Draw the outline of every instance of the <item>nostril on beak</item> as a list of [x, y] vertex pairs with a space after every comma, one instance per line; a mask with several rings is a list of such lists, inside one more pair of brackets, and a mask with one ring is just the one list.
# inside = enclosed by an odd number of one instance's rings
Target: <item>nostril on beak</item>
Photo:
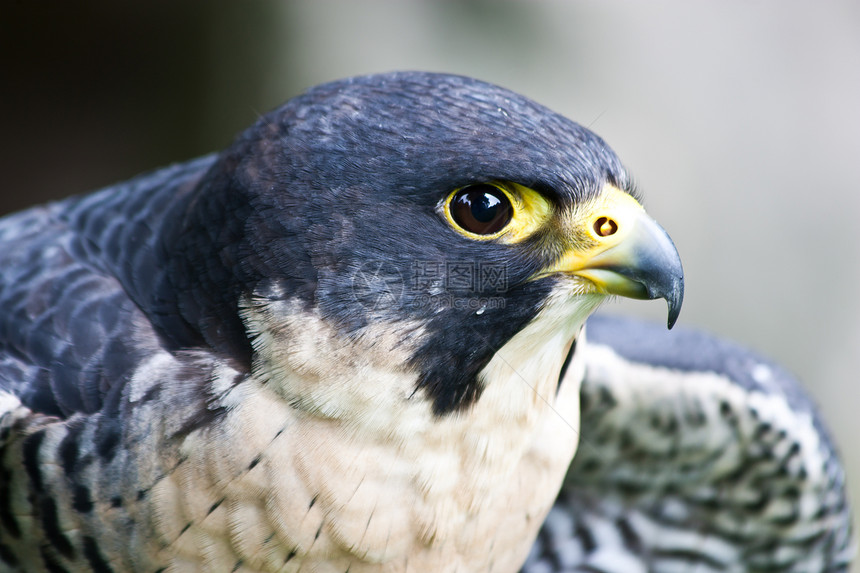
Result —
[[604, 216], [602, 216], [595, 220], [593, 227], [598, 236], [604, 237], [612, 235], [616, 233], [618, 229], [617, 223], [613, 220]]

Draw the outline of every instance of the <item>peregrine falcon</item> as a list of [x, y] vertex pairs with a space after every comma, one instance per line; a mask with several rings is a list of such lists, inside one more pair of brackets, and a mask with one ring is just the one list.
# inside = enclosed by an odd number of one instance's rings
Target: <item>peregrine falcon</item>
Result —
[[[594, 324], [594, 342], [585, 336], [585, 320], [609, 296], [667, 300], [670, 329], [678, 317], [684, 293], [681, 261], [669, 236], [641, 207], [627, 171], [606, 144], [590, 131], [513, 92], [462, 76], [409, 72], [352, 78], [315, 87], [261, 118], [223, 152], [159, 170], [99, 191], [7, 216], [0, 225], [0, 571], [477, 572], [600, 571], [678, 571], [683, 560], [709, 571], [777, 570], [759, 564], [790, 563], [792, 551], [806, 551], [807, 571], [839, 570], [849, 557], [850, 535], [841, 471], [821, 423], [803, 395], [762, 361], [751, 382], [719, 365], [747, 355], [710, 344], [684, 345], [637, 325], [608, 320]], [[745, 511], [762, 515], [762, 523], [744, 520]]]

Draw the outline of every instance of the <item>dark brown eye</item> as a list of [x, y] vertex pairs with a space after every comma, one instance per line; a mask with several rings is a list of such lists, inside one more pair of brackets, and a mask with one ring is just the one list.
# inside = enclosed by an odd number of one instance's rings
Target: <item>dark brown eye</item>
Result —
[[480, 235], [490, 235], [502, 230], [510, 221], [512, 217], [512, 207], [509, 199], [506, 194], [496, 187], [484, 183], [463, 188], [455, 194], [450, 203], [450, 210], [451, 216], [455, 223], [468, 232]]

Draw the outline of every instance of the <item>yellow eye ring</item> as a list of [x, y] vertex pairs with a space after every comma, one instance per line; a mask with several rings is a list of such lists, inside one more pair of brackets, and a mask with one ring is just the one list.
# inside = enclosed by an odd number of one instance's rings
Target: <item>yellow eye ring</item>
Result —
[[515, 199], [507, 191], [496, 185], [489, 183], [482, 183], [467, 186], [454, 191], [447, 199], [445, 205], [445, 213], [450, 223], [462, 233], [471, 238], [482, 240], [497, 238], [503, 233], [515, 215]]
[[550, 221], [554, 210], [552, 203], [537, 191], [516, 183], [504, 181], [492, 181], [458, 188], [449, 194], [440, 206], [440, 210], [454, 230], [470, 239], [482, 241], [497, 239], [504, 243], [517, 243], [531, 236]]

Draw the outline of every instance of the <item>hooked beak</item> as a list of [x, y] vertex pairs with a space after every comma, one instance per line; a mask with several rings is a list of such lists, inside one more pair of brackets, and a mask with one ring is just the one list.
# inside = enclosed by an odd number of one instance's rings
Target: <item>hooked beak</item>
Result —
[[578, 276], [591, 282], [595, 291], [610, 295], [618, 295], [636, 299], [666, 299], [668, 306], [668, 328], [672, 328], [678, 317], [682, 305], [684, 290], [683, 271], [679, 255], [671, 239], [663, 228], [645, 212], [639, 203], [628, 194], [612, 186], [607, 186], [596, 200], [590, 202], [576, 212], [569, 221], [573, 245], [550, 267], [537, 275], [563, 274]]

